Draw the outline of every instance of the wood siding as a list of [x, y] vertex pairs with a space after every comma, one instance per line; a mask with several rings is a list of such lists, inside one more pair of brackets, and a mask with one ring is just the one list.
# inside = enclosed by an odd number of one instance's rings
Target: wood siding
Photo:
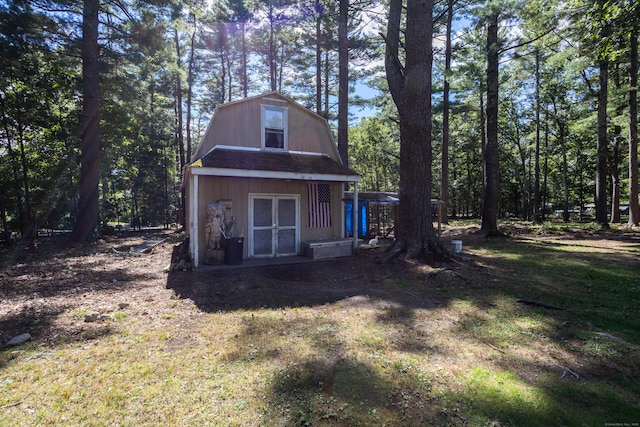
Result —
[[288, 150], [317, 153], [323, 153], [336, 160], [340, 160], [337, 148], [326, 120], [296, 103], [277, 93], [270, 93], [260, 96], [249, 98], [223, 105], [218, 107], [194, 157], [197, 161], [217, 145], [221, 145], [242, 147], [261, 148], [262, 119], [262, 105], [283, 108], [287, 108], [288, 142]]
[[249, 194], [254, 193], [274, 195], [284, 195], [288, 194], [300, 196], [300, 210], [299, 214], [300, 234], [300, 241], [338, 239], [342, 238], [344, 215], [344, 204], [341, 199], [343, 183], [331, 183], [331, 205], [332, 227], [328, 228], [309, 228], [307, 186], [307, 181], [293, 181], [272, 179], [236, 178], [205, 176], [199, 176], [198, 213], [198, 235], [199, 259], [203, 261], [206, 251], [205, 230], [207, 205], [218, 200], [231, 200], [233, 216], [235, 217], [234, 233], [237, 237], [243, 229], [245, 238], [243, 256], [248, 257]]

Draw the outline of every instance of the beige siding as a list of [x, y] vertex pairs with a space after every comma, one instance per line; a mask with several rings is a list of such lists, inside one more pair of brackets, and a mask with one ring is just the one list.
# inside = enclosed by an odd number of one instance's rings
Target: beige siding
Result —
[[331, 135], [325, 120], [303, 108], [290, 108], [288, 116], [288, 136], [289, 150], [293, 151], [316, 152], [325, 153], [336, 160], [340, 160]]
[[206, 133], [196, 156], [196, 158], [202, 157], [216, 145], [221, 145], [260, 148], [261, 144], [261, 131], [260, 110], [259, 103], [253, 102], [240, 102], [231, 104], [218, 108]]
[[340, 160], [337, 148], [325, 119], [317, 115], [298, 104], [276, 93], [269, 93], [262, 96], [252, 98], [248, 98], [218, 107], [193, 159], [199, 159], [217, 145], [257, 148], [261, 148], [262, 128], [262, 105], [268, 105], [287, 108], [288, 122], [288, 150], [294, 151], [325, 153], [335, 160]]
[[199, 180], [198, 217], [198, 235], [199, 257], [202, 263], [207, 248], [205, 238], [206, 208], [208, 204], [220, 200], [232, 200], [232, 213], [236, 219], [234, 230], [236, 237], [243, 229], [245, 238], [244, 249], [244, 258], [248, 257], [249, 193], [300, 195], [300, 210], [299, 214], [300, 232], [300, 241], [335, 239], [341, 238], [343, 211], [344, 207], [341, 197], [341, 183], [334, 183], [331, 188], [332, 200], [332, 228], [308, 228], [308, 213], [307, 183], [303, 181], [291, 181], [249, 178], [229, 178], [205, 176], [200, 176]]

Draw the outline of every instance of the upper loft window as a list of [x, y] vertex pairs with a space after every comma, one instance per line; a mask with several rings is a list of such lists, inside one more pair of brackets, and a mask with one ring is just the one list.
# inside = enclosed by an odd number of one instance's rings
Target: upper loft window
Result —
[[270, 106], [262, 106], [262, 127], [263, 131], [262, 136], [262, 147], [268, 149], [276, 149], [287, 150], [287, 109]]

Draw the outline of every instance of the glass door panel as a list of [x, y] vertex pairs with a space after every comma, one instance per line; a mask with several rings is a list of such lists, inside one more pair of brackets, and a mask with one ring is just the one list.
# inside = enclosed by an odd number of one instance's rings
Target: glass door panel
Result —
[[295, 230], [285, 229], [278, 230], [278, 235], [277, 256], [283, 256], [290, 255], [288, 256], [296, 255], [296, 235]]
[[253, 224], [257, 227], [262, 227], [264, 226], [271, 227], [273, 223], [273, 200], [270, 198], [254, 198], [254, 220]]
[[252, 213], [250, 228], [250, 235], [252, 239], [250, 243], [250, 256], [257, 257], [290, 256], [298, 254], [299, 244], [299, 201], [297, 197], [273, 195], [256, 195], [250, 197]]
[[278, 220], [277, 235], [277, 256], [293, 255], [297, 255], [297, 219], [298, 215], [296, 199], [282, 197], [277, 199], [277, 216]]
[[287, 226], [287, 227], [296, 225], [297, 214], [296, 205], [296, 199], [282, 199], [282, 198], [278, 200], [278, 224], [280, 227]]
[[274, 230], [275, 226], [274, 221], [274, 207], [273, 198], [269, 197], [253, 197], [252, 202], [253, 209], [251, 234], [252, 240], [251, 251], [250, 256], [263, 257], [269, 257], [274, 256]]

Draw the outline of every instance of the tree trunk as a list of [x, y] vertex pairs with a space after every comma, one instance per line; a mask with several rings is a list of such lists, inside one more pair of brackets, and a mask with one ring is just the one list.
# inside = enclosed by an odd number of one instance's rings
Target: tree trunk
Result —
[[620, 145], [620, 141], [622, 137], [622, 130], [620, 126], [615, 126], [612, 149], [610, 159], [610, 166], [609, 164], [611, 183], [611, 204], [610, 223], [620, 223], [620, 171], [619, 167], [621, 160]]
[[277, 91], [276, 68], [276, 61], [275, 32], [275, 17], [273, 13], [273, 6], [269, 5], [268, 15], [269, 25], [269, 49], [268, 58], [270, 74], [270, 85], [271, 91]]
[[[451, 211], [451, 215], [454, 219], [458, 217], [459, 207], [460, 207], [459, 200], [459, 195], [457, 191], [455, 185], [451, 191], [450, 203]], [[453, 156], [451, 160], [452, 166], [452, 178], [455, 183], [458, 179], [458, 167], [456, 163], [456, 156]]]
[[[520, 189], [521, 193], [520, 202], [521, 220], [529, 220], [529, 200], [527, 172], [527, 165], [528, 161], [526, 149], [520, 144], [520, 123], [516, 118], [515, 129], [516, 133], [515, 142], [518, 149], [519, 157], [520, 161], [518, 167], [520, 171], [519, 173], [520, 177]], [[516, 201], [516, 211], [518, 207], [518, 203]]]
[[111, 181], [107, 178], [109, 177], [105, 174], [101, 176], [101, 192], [102, 196], [100, 204], [101, 208], [102, 215], [101, 219], [101, 223], [99, 224], [100, 230], [107, 230], [110, 214], [109, 198], [110, 194], [110, 189], [109, 185]]
[[[181, 176], [186, 164], [183, 130], [183, 116], [181, 79], [180, 72], [175, 73], [176, 80], [175, 85], [175, 134], [178, 147], [179, 159], [179, 170], [178, 176]], [[183, 185], [181, 192], [180, 205], [178, 212], [178, 222], [184, 227], [186, 226], [185, 222], [186, 218], [185, 206], [186, 200], [186, 191]], [[177, 28], [174, 31], [174, 37], [176, 53], [176, 64], [179, 71], [182, 67], [181, 56], [181, 51], [179, 39], [179, 34]]]
[[[579, 203], [579, 217], [580, 221], [584, 221], [584, 214], [585, 210], [584, 207], [585, 203], [584, 184], [585, 179], [583, 169], [580, 170], [579, 181], [578, 193]], [[579, 164], [580, 160], [580, 156], [579, 153], [576, 160], [576, 164]]]
[[568, 223], [570, 219], [569, 206], [569, 194], [568, 163], [568, 159], [567, 148], [565, 138], [565, 125], [559, 116], [556, 100], [554, 98], [553, 103], [554, 113], [557, 129], [558, 136], [557, 137], [558, 143], [561, 148], [562, 158], [562, 177], [563, 199], [563, 221]]
[[390, 92], [399, 112], [400, 142], [400, 175], [398, 221], [396, 228], [397, 240], [384, 259], [389, 259], [401, 252], [406, 252], [406, 258], [412, 258], [421, 255], [437, 254], [441, 255], [444, 251], [434, 228], [431, 208], [432, 164], [432, 147], [431, 142], [432, 120], [431, 92], [432, 62], [432, 1], [408, 0], [406, 4], [405, 65], [401, 63], [399, 52], [400, 40], [400, 27], [402, 11], [402, 0], [391, 0], [390, 4], [385, 63]]
[[7, 218], [6, 210], [4, 202], [4, 197], [0, 195], [0, 220], [2, 224], [3, 231], [2, 236], [2, 241], [6, 243], [10, 243], [11, 232], [9, 229]]
[[443, 224], [448, 224], [449, 186], [449, 122], [450, 106], [449, 93], [450, 91], [448, 78], [451, 68], [452, 47], [451, 49], [452, 37], [453, 0], [448, 0], [447, 5], [447, 20], [446, 35], [445, 58], [445, 67], [443, 97], [443, 120], [442, 124], [443, 128], [441, 170], [441, 181], [440, 200], [442, 205], [439, 208], [439, 212], [442, 212], [441, 219]]
[[220, 103], [224, 103], [227, 97], [227, 69], [228, 71], [227, 62], [228, 57], [227, 40], [227, 29], [225, 23], [218, 23], [217, 37], [219, 46], [217, 47], [218, 51], [218, 55], [220, 63], [220, 83], [218, 89], [220, 92]]
[[[480, 144], [481, 152], [481, 158], [485, 159], [486, 139], [486, 111], [482, 84], [480, 84], [478, 88], [479, 101], [478, 120], [479, 133], [481, 138]], [[467, 174], [468, 178], [467, 185], [470, 196], [473, 187], [474, 180], [470, 157], [470, 153], [467, 151]], [[482, 202], [480, 203], [480, 207], [478, 210], [478, 198], [476, 198], [477, 194], [474, 193], [472, 211], [474, 216], [482, 214]], [[482, 191], [481, 198], [484, 197], [485, 170], [483, 165], [482, 176]], [[468, 209], [467, 211], [467, 216], [470, 216]], [[469, 201], [470, 197], [467, 198]]]
[[468, 217], [473, 216], [469, 213], [472, 212], [475, 217], [477, 210], [477, 202], [475, 198], [476, 194], [472, 193], [473, 183], [474, 185], [473, 167], [473, 163], [471, 160], [469, 151], [467, 151], [466, 156], [467, 156], [465, 164], [466, 164], [466, 177], [467, 189], [463, 195], [465, 202], [465, 216]]
[[277, 62], [276, 62], [278, 65], [276, 73], [277, 77], [277, 91], [282, 92], [282, 87], [284, 72], [284, 65], [285, 49], [284, 45], [281, 45], [279, 49], [280, 49], [280, 55]]
[[535, 114], [536, 118], [535, 135], [535, 147], [534, 170], [534, 190], [533, 213], [533, 222], [537, 224], [542, 223], [542, 217], [540, 211], [541, 196], [540, 191], [540, 140], [541, 116], [540, 112], [541, 108], [540, 97], [540, 52], [536, 50], [535, 62], [536, 66], [535, 74], [536, 82], [535, 94], [536, 100], [536, 110]]
[[629, 187], [629, 215], [628, 226], [635, 226], [640, 225], [640, 207], [638, 203], [638, 147], [637, 116], [638, 112], [637, 107], [638, 64], [638, 36], [637, 32], [632, 32], [630, 39], [630, 56], [629, 95], [628, 104], [629, 102]]
[[330, 67], [329, 54], [328, 50], [325, 50], [324, 67], [324, 100], [323, 117], [329, 119], [329, 106], [330, 90], [329, 73]]
[[246, 98], [248, 95], [248, 86], [247, 63], [247, 55], [248, 57], [246, 42], [246, 29], [245, 31], [246, 21], [241, 19], [240, 24], [242, 42], [242, 84], [243, 96]]
[[163, 165], [163, 205], [164, 211], [163, 220], [165, 229], [169, 228], [171, 223], [170, 212], [169, 208], [170, 204], [169, 188], [171, 184], [170, 185], [169, 172], [168, 174], [169, 168], [170, 160], [167, 155], [167, 151], [166, 140], [161, 144], [161, 150]]
[[22, 197], [18, 196], [21, 194], [21, 188], [18, 170], [18, 166], [12, 145], [12, 134], [9, 125], [6, 107], [2, 93], [0, 93], [0, 107], [2, 111], [2, 120], [5, 131], [5, 137], [8, 156], [11, 164], [13, 182], [15, 189], [15, 193], [17, 196], [17, 209], [20, 231], [24, 233], [25, 226], [24, 211], [22, 201]]
[[23, 238], [29, 239], [33, 238], [37, 238], [37, 230], [38, 226], [33, 211], [31, 200], [31, 194], [29, 182], [28, 165], [25, 149], [23, 127], [20, 118], [18, 118], [18, 142], [22, 175], [22, 186], [24, 193], [23, 193], [25, 204], [26, 229], [20, 229], [23, 234]]
[[349, 72], [348, 68], [349, 56], [347, 27], [348, 16], [349, 0], [339, 0], [339, 7], [338, 39], [339, 45], [339, 83], [338, 106], [338, 149], [343, 162], [347, 166], [349, 165], [348, 150], [348, 114], [349, 82]]
[[99, 120], [100, 97], [99, 92], [99, 72], [98, 59], [99, 55], [98, 38], [98, 24], [99, 0], [84, 0], [82, 29], [83, 33], [82, 48], [83, 76], [82, 80], [83, 94], [83, 104], [81, 120], [81, 171], [79, 185], [78, 216], [71, 237], [73, 241], [80, 242], [96, 238], [99, 212], [99, 193], [98, 186], [100, 171], [100, 160], [101, 154]]
[[175, 102], [176, 110], [175, 108], [176, 120], [176, 135], [178, 144], [180, 167], [181, 172], [186, 164], [184, 144], [184, 139], [182, 131], [183, 127], [182, 94], [180, 71], [182, 67], [181, 56], [181, 49], [180, 47], [178, 30], [174, 28], [174, 35], [176, 54], [176, 63], [178, 70], [176, 74], [175, 93]]
[[319, 0], [316, 0], [315, 4], [316, 14], [316, 88], [316, 112], [318, 115], [322, 115], [322, 34], [321, 30], [322, 14], [322, 7]]
[[193, 72], [195, 57], [195, 46], [196, 24], [196, 18], [194, 14], [193, 16], [194, 30], [191, 36], [190, 43], [190, 49], [187, 80], [187, 105], [186, 128], [186, 162], [191, 163], [192, 142], [191, 131], [191, 121], [192, 99], [194, 80], [194, 70]]
[[[614, 124], [613, 141], [609, 155], [609, 168], [611, 183], [611, 204], [610, 223], [620, 223], [620, 166], [622, 158], [621, 146], [622, 134], [622, 127]], [[619, 64], [616, 65], [613, 75], [613, 82], [617, 91], [624, 91]], [[615, 116], [621, 118], [624, 114], [624, 104], [617, 102]]]
[[498, 230], [497, 225], [499, 194], [499, 169], [498, 146], [498, 92], [499, 88], [498, 73], [498, 14], [496, 13], [489, 18], [487, 38], [487, 94], [486, 117], [486, 143], [483, 155], [484, 177], [482, 215], [482, 223], [480, 233], [481, 237], [493, 237], [501, 234]]
[[599, 82], [597, 124], [597, 170], [595, 195], [596, 215], [596, 223], [603, 228], [608, 228], [607, 215], [607, 114], [608, 92], [608, 60], [601, 60], [599, 66]]
[[134, 231], [141, 231], [141, 222], [139, 214], [138, 196], [138, 192], [135, 188], [132, 192], [132, 196], [131, 219], [131, 225]]
[[549, 158], [548, 152], [549, 154], [549, 119], [548, 110], [549, 109], [545, 108], [545, 132], [544, 155], [543, 172], [542, 195], [542, 210], [541, 217], [542, 221], [546, 221], [546, 211], [548, 200], [548, 180], [549, 166], [548, 162]]
[[232, 102], [233, 98], [234, 73], [232, 68], [233, 66], [233, 62], [231, 53], [227, 44], [227, 67], [228, 85], [227, 83], [228, 89], [228, 93], [227, 102]]
[[559, 131], [558, 140], [561, 147], [562, 153], [562, 162], [563, 200], [563, 222], [570, 222], [569, 201], [569, 188], [568, 169], [568, 165], [567, 150], [564, 132], [564, 125], [559, 125]]

